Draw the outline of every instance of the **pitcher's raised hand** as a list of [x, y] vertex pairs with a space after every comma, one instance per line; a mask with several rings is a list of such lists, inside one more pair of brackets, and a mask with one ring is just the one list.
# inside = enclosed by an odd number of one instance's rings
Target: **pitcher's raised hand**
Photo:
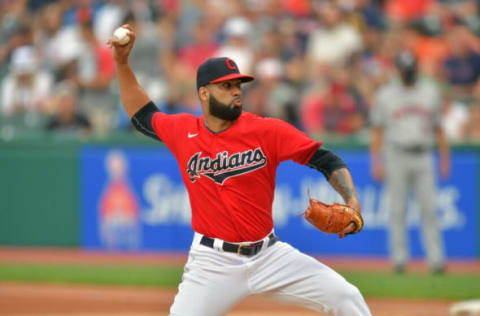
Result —
[[121, 26], [129, 30], [127, 34], [130, 38], [127, 44], [121, 45], [119, 41], [112, 36], [107, 42], [107, 45], [113, 49], [113, 55], [114, 59], [117, 64], [124, 64], [128, 63], [128, 57], [133, 46], [135, 41], [136, 35], [132, 28], [129, 24], [125, 24]]

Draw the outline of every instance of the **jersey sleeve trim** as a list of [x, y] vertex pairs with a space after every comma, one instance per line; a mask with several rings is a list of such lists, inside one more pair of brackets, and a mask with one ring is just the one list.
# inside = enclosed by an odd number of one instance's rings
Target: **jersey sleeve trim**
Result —
[[306, 156], [305, 160], [301, 162], [302, 165], [306, 165], [310, 160], [311, 162], [312, 157], [319, 151], [322, 144], [321, 142], [317, 142], [312, 151], [309, 155]]
[[338, 155], [331, 151], [326, 149], [320, 148], [315, 152], [309, 161], [306, 165], [311, 168], [315, 169], [321, 172], [325, 177], [328, 180], [334, 171], [343, 168], [348, 168], [345, 162]]
[[145, 135], [155, 139], [160, 140], [155, 131], [153, 125], [152, 121], [155, 114], [160, 112], [153, 102], [149, 102], [136, 113], [132, 116], [131, 121], [134, 127], [140, 132]]

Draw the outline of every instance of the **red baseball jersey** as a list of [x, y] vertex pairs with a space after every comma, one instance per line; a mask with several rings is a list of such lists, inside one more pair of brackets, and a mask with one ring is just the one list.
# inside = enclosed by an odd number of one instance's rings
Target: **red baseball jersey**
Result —
[[264, 118], [244, 111], [229, 129], [214, 134], [205, 126], [203, 116], [198, 117], [188, 114], [169, 115], [158, 112], [152, 117], [152, 126], [157, 135], [165, 144], [173, 154], [178, 162], [181, 174], [189, 195], [192, 212], [192, 226], [193, 230], [204, 235], [232, 242], [254, 241], [264, 238], [273, 228], [272, 208], [277, 167], [281, 161], [292, 160], [301, 164], [306, 164], [321, 145], [291, 125], [278, 119]]

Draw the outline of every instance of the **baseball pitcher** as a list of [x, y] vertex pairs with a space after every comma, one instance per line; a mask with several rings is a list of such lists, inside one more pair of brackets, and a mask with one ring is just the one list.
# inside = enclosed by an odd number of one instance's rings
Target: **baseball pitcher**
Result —
[[363, 225], [358, 202], [350, 173], [342, 159], [292, 126], [280, 120], [261, 117], [242, 111], [242, 83], [254, 80], [251, 76], [241, 74], [235, 62], [228, 58], [213, 58], [204, 62], [197, 70], [197, 89], [203, 112], [199, 118], [189, 114], [168, 115], [159, 111], [138, 83], [128, 63], [128, 57], [135, 40], [135, 34], [129, 25], [125, 25], [129, 30], [130, 41], [123, 45], [113, 38], [108, 41], [113, 49], [122, 103], [133, 124], [139, 131], [164, 143], [176, 158], [189, 196], [192, 210], [192, 227], [195, 232], [182, 280], [170, 311], [171, 316], [205, 316], [224, 315], [237, 303], [251, 294], [265, 293], [274, 299], [303, 306], [310, 309], [334, 315], [362, 316], [371, 314], [359, 290], [330, 268], [281, 241], [274, 233], [272, 215], [276, 169], [280, 162], [290, 159], [321, 171], [335, 190], [344, 198], [345, 204], [326, 205], [312, 199], [305, 215], [317, 228], [343, 236], [361, 231]]

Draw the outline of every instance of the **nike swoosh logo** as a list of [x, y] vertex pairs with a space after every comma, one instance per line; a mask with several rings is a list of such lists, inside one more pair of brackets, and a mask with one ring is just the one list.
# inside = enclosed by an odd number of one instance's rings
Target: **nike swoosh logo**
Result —
[[191, 134], [189, 131], [187, 136], [189, 137], [187, 138], [192, 138], [198, 136], [198, 133], [194, 134]]

